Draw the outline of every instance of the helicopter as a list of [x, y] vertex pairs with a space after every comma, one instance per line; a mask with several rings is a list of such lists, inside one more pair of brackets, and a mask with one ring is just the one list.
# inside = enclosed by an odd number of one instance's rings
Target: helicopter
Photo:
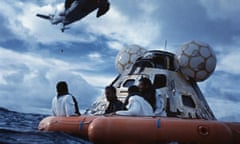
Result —
[[96, 17], [98, 18], [105, 14], [110, 8], [110, 2], [109, 4], [108, 0], [65, 0], [64, 7], [64, 11], [57, 14], [51, 14], [47, 15], [43, 14], [36, 14], [36, 16], [50, 21], [52, 23], [50, 24], [56, 25], [60, 23], [62, 24], [61, 31], [64, 32], [65, 30], [71, 28], [66, 26], [69, 25], [79, 20], [80, 20], [92, 12], [97, 9], [97, 12]]

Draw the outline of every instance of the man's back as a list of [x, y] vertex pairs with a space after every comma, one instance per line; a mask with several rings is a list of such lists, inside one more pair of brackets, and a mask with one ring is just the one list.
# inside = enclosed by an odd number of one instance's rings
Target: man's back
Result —
[[56, 96], [54, 97], [52, 101], [52, 111], [54, 116], [67, 116], [76, 115], [75, 112], [75, 108], [73, 100], [71, 95], [67, 94], [68, 95]]

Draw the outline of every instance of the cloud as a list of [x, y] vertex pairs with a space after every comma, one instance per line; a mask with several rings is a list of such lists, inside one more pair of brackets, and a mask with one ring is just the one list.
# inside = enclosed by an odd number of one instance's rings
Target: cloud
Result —
[[212, 74], [212, 76], [203, 82], [199, 83], [199, 85], [206, 99], [217, 119], [227, 121], [240, 121], [239, 117], [240, 115], [240, 111], [239, 107], [240, 99], [239, 95], [240, 95], [239, 87], [240, 79], [238, 76], [240, 74], [235, 74], [227, 72], [221, 71], [216, 71], [216, 72]]
[[117, 75], [111, 74], [97, 74], [93, 75], [88, 73], [82, 73], [82, 75], [88, 82], [90, 84], [93, 86], [103, 89], [106, 86], [111, 84], [111, 83]]
[[238, 51], [233, 51], [227, 54], [222, 55], [221, 58], [222, 59], [219, 59], [218, 65], [218, 69], [219, 71], [223, 71], [234, 74], [239, 75], [240, 75], [240, 66], [237, 64], [235, 63], [240, 61], [240, 56], [239, 58], [240, 52]]
[[239, 101], [234, 102], [236, 103], [231, 103], [233, 102], [225, 99], [213, 98], [207, 98], [208, 103], [209, 101], [210, 106], [212, 109], [214, 113], [218, 120], [230, 121], [232, 122], [236, 121], [240, 121], [240, 113], [238, 108], [240, 103]]
[[204, 0], [200, 0], [200, 1], [204, 7], [206, 7], [207, 12], [210, 17], [214, 19], [225, 19], [229, 20], [232, 19], [237, 19], [235, 20], [238, 21], [240, 20], [235, 18], [237, 17], [234, 16], [237, 16], [240, 11], [239, 7], [240, 3], [240, 1], [236, 0], [231, 0], [227, 1], [223, 0], [210, 0], [212, 1]]
[[215, 23], [215, 29], [217, 29], [222, 36], [225, 36], [221, 40], [226, 43], [226, 42], [234, 44], [234, 43], [238, 43], [239, 46], [240, 30], [239, 26], [240, 22], [240, 19], [237, 18], [240, 11], [239, 7], [240, 3], [240, 1], [236, 0], [231, 0], [227, 1], [221, 0], [214, 0], [210, 1], [204, 0], [200, 0], [200, 1], [202, 5], [205, 9], [210, 20]]
[[88, 16], [87, 21], [81, 21], [85, 23], [86, 23], [87, 29], [89, 32], [97, 34], [108, 36], [110, 40], [111, 39], [115, 40], [115, 44], [117, 42], [121, 42], [127, 44], [151, 45], [152, 42], [156, 40], [159, 35], [159, 26], [155, 23], [154, 23], [145, 16], [141, 17], [135, 16], [130, 17], [132, 16], [127, 15], [120, 10], [118, 6], [114, 6], [114, 2], [111, 6], [111, 10], [105, 15], [98, 19], [95, 18], [95, 13], [92, 14]]
[[0, 103], [1, 106], [11, 108], [15, 110], [24, 109], [24, 107], [37, 107], [42, 108], [49, 109], [51, 105], [51, 101], [52, 97], [56, 94], [55, 89], [55, 85], [57, 81], [64, 80], [68, 82], [69, 86], [70, 92], [78, 98], [80, 108], [86, 108], [91, 105], [92, 101], [98, 96], [100, 95], [99, 90], [93, 87], [82, 78], [80, 72], [74, 69], [82, 69], [81, 65], [64, 62], [63, 61], [50, 58], [43, 58], [31, 53], [23, 54], [2, 48], [0, 48], [0, 61], [2, 62], [0, 65], [1, 70], [0, 75], [0, 87], [1, 89], [0, 96], [2, 100]]
[[91, 59], [90, 60], [94, 61], [98, 63], [103, 63], [104, 62], [102, 58], [102, 55], [100, 53], [94, 52], [95, 53], [91, 53], [87, 56]]
[[217, 71], [208, 79], [204, 82], [200, 84], [204, 93], [206, 94], [206, 97], [215, 97], [221, 99], [226, 99], [230, 100], [234, 102], [236, 101], [240, 101], [240, 97], [237, 96], [240, 94], [239, 89], [237, 84], [240, 83], [240, 78], [238, 78], [238, 74], [235, 75], [230, 73], [222, 72], [221, 71], [219, 72]]

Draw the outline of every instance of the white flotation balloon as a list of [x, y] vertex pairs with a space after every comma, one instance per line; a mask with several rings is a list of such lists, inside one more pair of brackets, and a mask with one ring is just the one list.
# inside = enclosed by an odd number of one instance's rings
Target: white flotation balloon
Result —
[[211, 48], [208, 44], [201, 43], [196, 41], [192, 41], [185, 44], [181, 47], [181, 49], [177, 55], [177, 58], [180, 70], [183, 74], [192, 79], [196, 81], [203, 81], [207, 79], [213, 72], [215, 70], [216, 64], [216, 58], [215, 54]]
[[133, 63], [140, 57], [144, 55], [144, 54], [147, 50], [137, 45], [130, 45], [128, 46], [127, 46], [121, 50], [119, 52], [116, 57], [115, 63], [115, 67], [119, 73], [121, 73], [126, 69], [130, 68]]

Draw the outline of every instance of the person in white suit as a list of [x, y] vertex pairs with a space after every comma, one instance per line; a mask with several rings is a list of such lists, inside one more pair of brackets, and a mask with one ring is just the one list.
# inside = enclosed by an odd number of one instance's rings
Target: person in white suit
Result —
[[79, 111], [77, 100], [76, 101], [75, 97], [70, 94], [69, 95], [67, 83], [64, 81], [59, 81], [56, 86], [57, 94], [52, 100], [52, 112], [53, 116], [77, 116], [81, 115]]
[[117, 111], [116, 114], [119, 115], [137, 116], [154, 116], [152, 106], [140, 95], [139, 90], [137, 86], [130, 86], [128, 89], [128, 97], [126, 98], [126, 102], [125, 102], [127, 110], [125, 110]]

